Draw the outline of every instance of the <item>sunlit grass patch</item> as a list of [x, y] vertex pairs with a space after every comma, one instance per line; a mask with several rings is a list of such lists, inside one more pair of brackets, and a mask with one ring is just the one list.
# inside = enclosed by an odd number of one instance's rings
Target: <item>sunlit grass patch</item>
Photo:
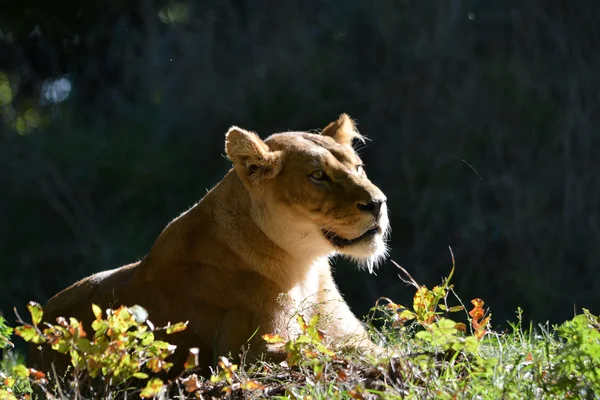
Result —
[[[96, 306], [91, 311], [95, 314], [94, 333], [86, 334], [78, 320], [59, 318], [56, 325], [42, 323], [43, 311], [39, 305], [30, 302], [31, 323], [22, 322], [14, 332], [29, 342], [50, 344], [54, 350], [71, 355], [72, 368], [65, 381], [56, 380], [51, 371], [36, 371], [28, 368], [9, 350], [5, 353], [0, 380], [0, 398], [12, 399], [32, 396], [32, 387], [48, 398], [73, 398], [83, 395], [100, 398], [138, 395], [143, 398], [236, 398], [353, 399], [395, 398], [406, 399], [600, 399], [600, 319], [586, 309], [571, 320], [557, 326], [523, 326], [522, 309], [517, 310], [516, 319], [504, 333], [490, 329], [491, 314], [484, 308], [484, 300], [474, 299], [466, 305], [455, 295], [451, 280], [454, 268], [441, 284], [430, 289], [417, 283], [405, 270], [398, 266], [416, 290], [412, 304], [404, 307], [385, 297], [378, 301], [367, 318], [368, 323], [377, 322], [380, 328], [372, 331], [373, 341], [386, 350], [381, 354], [343, 348], [329, 343], [326, 332], [319, 331], [319, 315], [307, 320], [300, 314], [296, 315], [301, 331], [299, 336], [288, 341], [275, 334], [264, 335], [262, 339], [286, 352], [288, 358], [282, 363], [261, 362], [254, 364], [245, 363], [243, 353], [239, 364], [227, 357], [221, 357], [211, 377], [207, 379], [197, 374], [197, 350], [191, 349], [183, 372], [174, 379], [166, 380], [158, 374], [172, 367], [167, 359], [174, 349], [171, 344], [154, 339], [154, 332], [165, 329], [170, 335], [186, 329], [186, 324], [180, 323], [157, 329], [147, 319], [147, 313], [138, 306], [109, 310], [104, 314]], [[0, 346], [10, 350], [13, 331], [0, 320]]]

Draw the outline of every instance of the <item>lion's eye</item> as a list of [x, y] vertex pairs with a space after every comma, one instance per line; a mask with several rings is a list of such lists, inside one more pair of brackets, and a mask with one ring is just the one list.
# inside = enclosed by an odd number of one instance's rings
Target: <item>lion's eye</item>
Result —
[[309, 175], [309, 178], [314, 181], [319, 182], [325, 181], [327, 178], [327, 176], [323, 170], [316, 170]]
[[361, 174], [364, 173], [364, 165], [360, 164], [361, 165], [357, 165], [356, 168], [357, 173]]

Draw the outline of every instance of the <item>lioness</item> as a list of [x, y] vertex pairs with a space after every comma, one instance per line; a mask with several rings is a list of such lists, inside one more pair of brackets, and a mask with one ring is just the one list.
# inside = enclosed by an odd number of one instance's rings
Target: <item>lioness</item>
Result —
[[[316, 313], [326, 316], [321, 329], [334, 341], [352, 346], [376, 347], [369, 339], [363, 326], [343, 300], [333, 280], [328, 259], [337, 253], [349, 256], [371, 270], [385, 256], [388, 221], [385, 196], [366, 176], [362, 162], [351, 146], [354, 139], [363, 139], [348, 116], [343, 114], [318, 134], [303, 132], [277, 133], [262, 141], [256, 134], [234, 126], [226, 134], [226, 154], [234, 165], [226, 176], [194, 206], [171, 222], [158, 237], [147, 256], [138, 262], [90, 276], [74, 284], [53, 297], [45, 307], [45, 320], [53, 322], [58, 316], [76, 317], [88, 324], [94, 319], [90, 304], [95, 303], [104, 308], [138, 304], [149, 310], [149, 319], [156, 325], [189, 320], [188, 330], [168, 337], [169, 342], [178, 345], [175, 362], [181, 362], [190, 347], [199, 347], [200, 364], [207, 373], [217, 355], [237, 354], [244, 344], [253, 358], [262, 355], [278, 358], [277, 350], [268, 347], [261, 337], [265, 333], [277, 333], [287, 339], [299, 331], [293, 312], [299, 309], [307, 319]], [[32, 345], [29, 360], [35, 367], [47, 370], [55, 352], [40, 351]]]

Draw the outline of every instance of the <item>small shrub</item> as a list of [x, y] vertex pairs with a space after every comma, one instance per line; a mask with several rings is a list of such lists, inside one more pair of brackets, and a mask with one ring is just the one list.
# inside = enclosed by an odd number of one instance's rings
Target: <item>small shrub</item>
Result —
[[[7, 400], [15, 400], [18, 398], [27, 398], [31, 392], [31, 388], [27, 379], [31, 375], [35, 378], [40, 376], [39, 371], [28, 370], [22, 365], [16, 364], [15, 360], [7, 353], [3, 355], [0, 365], [0, 399]], [[0, 316], [0, 349], [3, 353], [8, 349], [12, 349], [14, 346], [10, 338], [14, 330], [6, 324], [6, 320]]]
[[[93, 334], [89, 337], [81, 322], [74, 318], [59, 317], [56, 324], [42, 323], [43, 309], [38, 303], [30, 302], [27, 307], [31, 315], [32, 323], [26, 323], [19, 318], [21, 325], [15, 329], [15, 333], [26, 341], [37, 344], [45, 343], [56, 352], [70, 355], [71, 370], [70, 389], [78, 394], [82, 389], [90, 391], [95, 397], [114, 391], [126, 392], [139, 390], [127, 388], [127, 383], [134, 379], [147, 380], [147, 385], [141, 390], [140, 397], [145, 398], [153, 397], [165, 389], [163, 381], [157, 378], [150, 379], [149, 373], [157, 374], [168, 371], [174, 365], [166, 360], [175, 351], [176, 347], [164, 341], [154, 339], [157, 331], [164, 331], [169, 335], [186, 329], [188, 323], [178, 323], [157, 329], [147, 318], [148, 314], [146, 310], [139, 306], [128, 307], [122, 306], [114, 310], [106, 309], [106, 319], [98, 305], [91, 305], [95, 319], [92, 324]], [[46, 375], [42, 373], [33, 381], [48, 394]], [[26, 369], [31, 374], [32, 369]]]
[[591, 314], [589, 310], [583, 309], [583, 313], [576, 316], [571, 320], [564, 323], [556, 328], [557, 333], [564, 341], [557, 354], [557, 359], [550, 374], [552, 378], [546, 377], [549, 391], [556, 393], [566, 392], [573, 396], [579, 396], [588, 397], [593, 395], [589, 388], [594, 388], [599, 391], [595, 395], [600, 395], [600, 318]]

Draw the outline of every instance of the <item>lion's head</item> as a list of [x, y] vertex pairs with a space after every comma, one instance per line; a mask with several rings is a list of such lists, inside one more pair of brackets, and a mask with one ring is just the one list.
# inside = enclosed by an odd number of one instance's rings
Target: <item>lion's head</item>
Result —
[[352, 257], [371, 271], [386, 254], [386, 238], [389, 228], [385, 195], [367, 177], [361, 160], [352, 147], [353, 139], [364, 140], [348, 116], [343, 114], [319, 133], [291, 132], [275, 134], [263, 141], [254, 133], [235, 127], [230, 128], [226, 137], [226, 152], [243, 184], [249, 192], [252, 200], [252, 218], [271, 240], [289, 253], [300, 259], [341, 254]]

